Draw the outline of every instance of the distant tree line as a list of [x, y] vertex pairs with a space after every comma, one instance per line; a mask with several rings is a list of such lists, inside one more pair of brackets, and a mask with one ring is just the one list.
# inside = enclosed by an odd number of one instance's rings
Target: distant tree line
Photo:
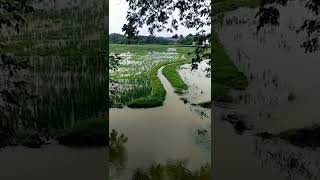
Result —
[[166, 45], [171, 44], [175, 44], [176, 40], [173, 39], [168, 37], [158, 37], [150, 35], [151, 36], [138, 36], [134, 39], [128, 39], [128, 37], [121, 34], [113, 33], [109, 35], [109, 42], [113, 44], [161, 44]]
[[148, 36], [138, 36], [134, 39], [128, 39], [128, 37], [124, 35], [116, 33], [113, 33], [109, 35], [109, 42], [113, 44], [160, 44], [164, 45], [173, 44], [188, 45], [192, 45], [194, 41], [194, 35], [190, 34], [185, 37], [182, 35], [178, 36], [178, 38], [164, 37], [158, 37], [150, 35]]
[[187, 35], [186, 37], [183, 37], [181, 34], [178, 39], [177, 44], [186, 45], [192, 45], [195, 40], [195, 38], [194, 40], [195, 36], [191, 34]]

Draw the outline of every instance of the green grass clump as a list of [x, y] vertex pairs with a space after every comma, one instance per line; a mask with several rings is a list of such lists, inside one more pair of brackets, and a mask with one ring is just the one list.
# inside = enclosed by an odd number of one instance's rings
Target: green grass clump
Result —
[[175, 93], [182, 94], [183, 94], [183, 91], [188, 89], [188, 87], [185, 83], [181, 78], [177, 70], [177, 68], [184, 64], [188, 63], [192, 63], [191, 62], [185, 61], [182, 61], [175, 63], [165, 66], [162, 71], [164, 75], [174, 88], [175, 89]]
[[95, 118], [97, 119], [92, 119], [84, 120], [77, 122], [74, 127], [68, 130], [65, 130], [62, 134], [60, 131], [59, 136], [55, 138], [60, 142], [58, 143], [69, 146], [105, 146], [107, 145], [108, 135], [108, 122], [106, 119], [102, 118]]
[[157, 75], [158, 70], [163, 66], [173, 62], [167, 61], [165, 62], [160, 63], [152, 68], [149, 73], [149, 77], [151, 81], [152, 91], [151, 90], [151, 95], [147, 97], [144, 97], [134, 100], [128, 104], [128, 107], [135, 108], [149, 108], [161, 106], [163, 105], [163, 101], [165, 100], [166, 92], [160, 80]]
[[246, 76], [241, 72], [239, 71], [225, 51], [224, 47], [222, 45], [218, 39], [216, 39], [215, 42], [213, 57], [213, 65], [214, 63], [213, 70], [212, 86], [213, 94], [213, 100], [216, 101], [231, 101], [230, 96], [228, 96], [229, 92], [230, 89], [243, 90], [247, 87], [249, 83]]

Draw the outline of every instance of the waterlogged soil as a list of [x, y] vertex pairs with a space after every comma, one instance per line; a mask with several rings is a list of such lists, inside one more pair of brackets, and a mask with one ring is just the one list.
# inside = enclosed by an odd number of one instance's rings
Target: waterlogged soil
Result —
[[187, 168], [191, 170], [197, 169], [206, 164], [211, 162], [210, 117], [203, 117], [189, 104], [182, 101], [178, 95], [174, 93], [174, 89], [162, 73], [163, 68], [159, 68], [158, 75], [167, 93], [163, 106], [150, 109], [133, 109], [129, 108], [115, 109], [111, 109], [109, 114], [110, 124], [110, 129], [114, 129], [128, 137], [128, 141], [125, 145], [126, 152], [122, 160], [121, 167], [110, 165], [110, 179], [124, 180], [131, 179], [133, 172], [138, 168], [144, 169], [155, 163], [160, 163], [164, 164], [169, 160], [187, 160]]
[[8, 147], [0, 149], [0, 166], [1, 170], [0, 179], [21, 180], [21, 179], [46, 180], [66, 179], [73, 180], [86, 180], [90, 179], [95, 180], [107, 179], [107, 154], [105, 148], [71, 148], [54, 143], [49, 145], [45, 145], [41, 148], [37, 149], [28, 148], [20, 146], [14, 147]]
[[[305, 33], [297, 34], [296, 31], [303, 21], [307, 14], [302, 2], [290, 3], [286, 8], [280, 8], [280, 26], [275, 28], [269, 27], [264, 28], [256, 35], [257, 20], [253, 20], [257, 10], [243, 8], [226, 14], [223, 25], [218, 30], [219, 37], [227, 52], [238, 68], [248, 76], [250, 84], [247, 90], [231, 92], [235, 102], [227, 104], [215, 103], [213, 119], [213, 159], [214, 179], [225, 180], [233, 179], [262, 180], [281, 180], [290, 179], [294, 180], [315, 179], [320, 179], [319, 163], [320, 150], [316, 148], [301, 148], [279, 139], [264, 140], [255, 136], [256, 133], [266, 132], [277, 133], [294, 128], [302, 128], [314, 124], [319, 124], [320, 113], [317, 109], [320, 98], [319, 93], [320, 87], [318, 78], [319, 74], [318, 67], [320, 66], [319, 53], [306, 54], [301, 46], [305, 37]], [[242, 122], [237, 127], [235, 121]]]

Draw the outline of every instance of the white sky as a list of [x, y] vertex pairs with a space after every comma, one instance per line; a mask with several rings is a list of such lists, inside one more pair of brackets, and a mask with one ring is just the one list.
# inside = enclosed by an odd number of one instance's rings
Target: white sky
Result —
[[[125, 34], [122, 32], [122, 28], [125, 23], [127, 23], [126, 17], [128, 8], [128, 3], [124, 0], [109, 0], [109, 33], [116, 33]], [[176, 34], [185, 36], [191, 33], [191, 34], [195, 34], [197, 32], [195, 28], [189, 29], [186, 28], [180, 25], [178, 30], [172, 33], [165, 31], [159, 33], [155, 31], [155, 35], [158, 36], [170, 37]], [[141, 29], [139, 29], [140, 35], [149, 35], [148, 29], [149, 28], [145, 27]], [[211, 29], [209, 28], [211, 27], [207, 28], [205, 29]]]

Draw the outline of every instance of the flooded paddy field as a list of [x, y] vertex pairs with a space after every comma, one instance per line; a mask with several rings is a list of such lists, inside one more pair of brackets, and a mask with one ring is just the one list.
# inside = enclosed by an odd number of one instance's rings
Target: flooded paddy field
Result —
[[149, 96], [152, 90], [150, 76], [150, 70], [157, 65], [161, 63], [168, 63], [180, 60], [186, 60], [188, 51], [189, 53], [193, 49], [182, 47], [176, 48], [175, 45], [132, 45], [110, 44], [109, 46], [111, 55], [117, 55], [122, 58], [118, 67], [116, 71], [110, 71], [110, 91], [113, 91], [115, 93], [110, 94], [110, 107], [122, 107], [126, 105], [132, 101], [139, 98]]
[[[210, 179], [211, 155], [211, 115], [210, 110], [195, 105], [197, 102], [210, 101], [210, 78], [206, 78], [206, 72], [203, 70], [207, 64], [204, 61], [198, 70], [191, 71], [191, 66], [187, 60], [188, 56], [186, 52], [193, 49], [188, 48], [184, 49], [179, 49], [180, 47], [158, 45], [153, 47], [152, 51], [143, 53], [138, 52], [131, 56], [131, 61], [137, 61], [141, 68], [148, 65], [154, 67], [162, 61], [167, 61], [172, 63], [186, 59], [185, 64], [178, 67], [176, 71], [189, 88], [182, 94], [175, 93], [175, 89], [163, 74], [164, 65], [156, 70], [156, 75], [159, 79], [166, 93], [164, 101], [162, 106], [150, 108], [130, 108], [125, 106], [122, 108], [113, 108], [109, 110], [109, 114], [110, 124], [109, 131], [115, 130], [123, 134], [126, 139], [123, 143], [121, 149], [121, 153], [112, 153], [113, 149], [111, 147], [109, 166], [110, 179], [121, 180], [132, 179], [137, 179], [144, 176], [173, 178], [178, 176], [187, 179], [201, 178], [204, 179]], [[141, 72], [138, 66], [136, 69], [129, 67], [125, 72]], [[141, 49], [141, 47], [133, 46], [131, 48]], [[170, 52], [173, 48], [176, 49], [174, 53]], [[140, 59], [135, 58], [140, 54]], [[110, 77], [116, 77], [111, 73]], [[145, 51], [149, 51], [147, 46]], [[179, 172], [185, 172], [180, 175]], [[131, 50], [131, 54], [135, 53]]]
[[[319, 112], [317, 106], [320, 97], [318, 93], [320, 87], [318, 82], [319, 52], [311, 53], [305, 53], [305, 49], [300, 46], [306, 36], [304, 33], [295, 33], [299, 26], [308, 15], [304, 6], [305, 1], [290, 2], [287, 6], [279, 8], [281, 14], [279, 27], [266, 27], [256, 34], [257, 21], [254, 17], [258, 9], [241, 8], [225, 14], [218, 29], [219, 38], [227, 53], [239, 70], [245, 74], [249, 81], [249, 85], [246, 90], [230, 92], [233, 101], [228, 103], [214, 102], [213, 127], [213, 137], [218, 137], [213, 143], [213, 159], [214, 179], [272, 179], [279, 180], [292, 179], [296, 180], [309, 179], [319, 179], [319, 147], [304, 147], [286, 140], [290, 138], [289, 130], [310, 127], [319, 124]], [[281, 133], [278, 138], [269, 138], [267, 133], [276, 134]], [[296, 131], [291, 131], [292, 135]]]

